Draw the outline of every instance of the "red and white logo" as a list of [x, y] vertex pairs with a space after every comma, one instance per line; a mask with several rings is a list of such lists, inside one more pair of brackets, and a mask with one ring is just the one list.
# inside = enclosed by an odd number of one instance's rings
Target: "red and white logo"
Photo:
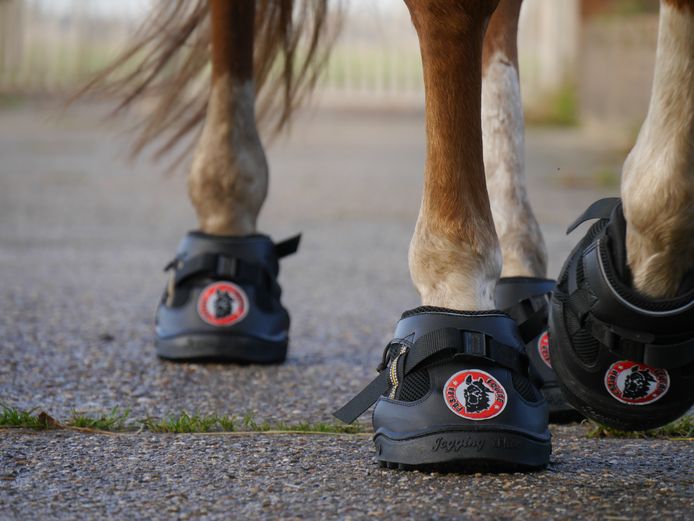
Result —
[[551, 369], [552, 367], [550, 358], [549, 347], [549, 339], [548, 332], [546, 331], [539, 336], [537, 343], [537, 347], [538, 353], [543, 362]]
[[503, 411], [507, 402], [507, 394], [503, 386], [490, 374], [481, 370], [470, 369], [458, 372], [449, 379], [443, 389], [444, 399], [450, 410], [457, 415], [470, 420], [485, 420], [495, 417]]
[[611, 396], [620, 402], [631, 405], [644, 405], [652, 403], [663, 397], [669, 389], [670, 381], [668, 372], [664, 369], [651, 367], [645, 364], [624, 360], [612, 364], [606, 373], [604, 381], [606, 389]]
[[200, 317], [209, 324], [216, 326], [230, 326], [242, 320], [248, 314], [248, 300], [244, 291], [238, 286], [230, 282], [215, 282], [204, 288], [199, 297], [197, 305], [197, 310]]

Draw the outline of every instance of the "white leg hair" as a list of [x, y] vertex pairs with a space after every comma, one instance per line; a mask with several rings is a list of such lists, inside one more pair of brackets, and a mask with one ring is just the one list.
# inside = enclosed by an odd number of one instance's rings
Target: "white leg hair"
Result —
[[666, 297], [675, 295], [684, 275], [694, 267], [694, 7], [678, 8], [662, 0], [655, 72], [651, 99], [648, 113], [637, 140], [624, 165], [621, 189], [627, 223], [627, 255], [635, 288], [652, 297]]
[[189, 195], [197, 213], [201, 230], [207, 233], [225, 235], [245, 235], [256, 232], [256, 221], [268, 190], [268, 168], [264, 152], [256, 128], [254, 105], [254, 86], [251, 80], [238, 81], [231, 79], [227, 74], [214, 79], [212, 87], [205, 125], [195, 151], [191, 171], [188, 178]]
[[501, 50], [497, 50], [488, 61], [483, 75], [482, 92], [482, 122], [485, 172], [488, 192], [496, 230], [500, 242], [503, 259], [502, 276], [535, 276], [544, 277], [546, 273], [546, 250], [540, 229], [531, 209], [526, 192], [524, 168], [524, 122], [518, 72], [514, 64]]

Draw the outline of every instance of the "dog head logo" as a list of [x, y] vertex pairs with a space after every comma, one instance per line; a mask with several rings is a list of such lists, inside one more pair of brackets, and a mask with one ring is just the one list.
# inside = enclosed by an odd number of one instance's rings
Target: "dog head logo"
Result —
[[232, 312], [234, 301], [233, 297], [226, 291], [221, 290], [217, 289], [213, 301], [214, 313], [216, 318], [221, 319], [229, 316]]
[[248, 300], [244, 291], [238, 286], [230, 282], [215, 282], [204, 288], [199, 297], [197, 307], [198, 313], [202, 320], [211, 325], [218, 326], [230, 326], [242, 320], [246, 315], [248, 311]]
[[669, 375], [665, 369], [654, 368], [646, 365], [631, 361], [620, 361], [611, 365], [605, 376], [605, 386], [609, 394], [618, 401], [632, 405], [643, 405], [652, 403], [664, 396], [668, 390], [670, 382]]
[[457, 415], [472, 420], [483, 420], [495, 417], [503, 411], [507, 402], [507, 393], [499, 381], [487, 372], [480, 370], [472, 369], [458, 372], [449, 379], [443, 389], [444, 399], [450, 410]]
[[631, 399], [637, 399], [647, 396], [651, 384], [656, 382], [656, 380], [651, 374], [649, 370], [639, 370], [638, 366], [633, 366], [626, 376], [624, 386], [623, 397]]
[[473, 381], [472, 376], [469, 374], [465, 380], [464, 394], [465, 409], [470, 412], [476, 413], [488, 409], [490, 404], [490, 395], [494, 394], [492, 390], [484, 384], [483, 378]]

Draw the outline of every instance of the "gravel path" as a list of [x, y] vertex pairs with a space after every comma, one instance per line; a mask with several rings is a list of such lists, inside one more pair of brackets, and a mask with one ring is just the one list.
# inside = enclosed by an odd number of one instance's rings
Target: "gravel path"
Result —
[[[62, 419], [75, 410], [96, 414], [117, 406], [131, 409], [131, 417], [161, 416], [182, 411], [239, 415], [252, 409], [259, 420], [322, 421], [371, 378], [382, 349], [402, 311], [418, 304], [407, 271], [406, 254], [419, 203], [424, 152], [421, 114], [324, 111], [297, 121], [293, 137], [271, 148], [272, 190], [262, 217], [262, 228], [278, 239], [303, 230], [305, 238], [299, 254], [283, 262], [281, 281], [293, 320], [290, 359], [281, 367], [168, 364], [153, 355], [152, 318], [166, 278], [161, 271], [183, 233], [194, 223], [182, 174], [168, 176], [145, 162], [128, 165], [121, 159], [126, 137], [95, 126], [102, 107], [81, 107], [57, 119], [42, 105], [0, 112], [0, 401], [21, 408], [39, 407]], [[373, 462], [370, 441], [366, 436], [90, 434], [59, 432], [0, 431], [0, 519], [113, 517], [118, 519], [190, 517], [227, 518], [478, 518], [488, 513], [495, 519], [569, 517], [624, 519], [643, 517], [686, 518], [693, 512], [692, 443], [683, 441], [586, 439], [583, 425], [555, 428], [555, 450], [549, 471], [531, 475], [437, 475], [381, 471]], [[550, 273], [555, 275], [575, 238], [564, 237], [565, 226], [596, 197], [616, 193], [599, 185], [619, 168], [620, 154], [608, 145], [570, 131], [532, 131], [528, 137], [528, 173], [531, 195], [551, 252]]]
[[449, 475], [414, 472], [394, 472], [378, 468], [371, 456], [371, 442], [367, 437], [272, 435], [132, 435], [38, 434], [7, 433], [1, 457], [0, 493], [4, 514], [21, 518], [69, 518], [80, 517], [132, 519], [208, 518], [263, 519], [389, 518], [394, 519], [479, 519], [481, 515], [494, 519], [636, 519], [640, 518], [691, 519], [693, 477], [681, 473], [694, 456], [692, 444], [673, 441], [586, 440], [576, 428], [555, 428], [553, 461], [548, 470], [533, 474]]

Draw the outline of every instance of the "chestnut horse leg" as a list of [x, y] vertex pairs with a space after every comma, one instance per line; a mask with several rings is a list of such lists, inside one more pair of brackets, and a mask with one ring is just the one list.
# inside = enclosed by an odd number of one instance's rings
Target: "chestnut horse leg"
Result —
[[411, 276], [424, 304], [462, 310], [494, 309], [494, 290], [502, 268], [501, 254], [490, 207], [485, 178], [483, 159], [481, 117], [482, 49], [486, 27], [498, 1], [460, 0], [405, 0], [419, 38], [425, 83], [427, 156], [425, 165], [423, 198], [417, 223], [410, 247], [409, 262]]
[[207, 115], [200, 139], [195, 150], [192, 166], [188, 179], [189, 194], [196, 211], [201, 231], [221, 235], [246, 235], [256, 232], [256, 220], [267, 193], [268, 185], [268, 168], [264, 151], [257, 132], [255, 118], [255, 98], [253, 78], [253, 48], [255, 9], [255, 0], [209, 0], [212, 35], [212, 80]]
[[501, 0], [491, 19], [484, 39], [482, 69], [482, 123], [485, 172], [493, 217], [501, 248], [503, 260], [502, 276], [521, 276], [544, 277], [546, 273], [546, 251], [542, 235], [527, 198], [524, 169], [524, 124], [518, 70], [517, 35], [518, 21], [522, 0]]
[[632, 273], [634, 287], [646, 295], [656, 298], [671, 297], [677, 294], [684, 277], [694, 266], [694, 0], [662, 0], [655, 72], [649, 110], [636, 144], [625, 162], [621, 189], [627, 226], [626, 241], [628, 263]]

